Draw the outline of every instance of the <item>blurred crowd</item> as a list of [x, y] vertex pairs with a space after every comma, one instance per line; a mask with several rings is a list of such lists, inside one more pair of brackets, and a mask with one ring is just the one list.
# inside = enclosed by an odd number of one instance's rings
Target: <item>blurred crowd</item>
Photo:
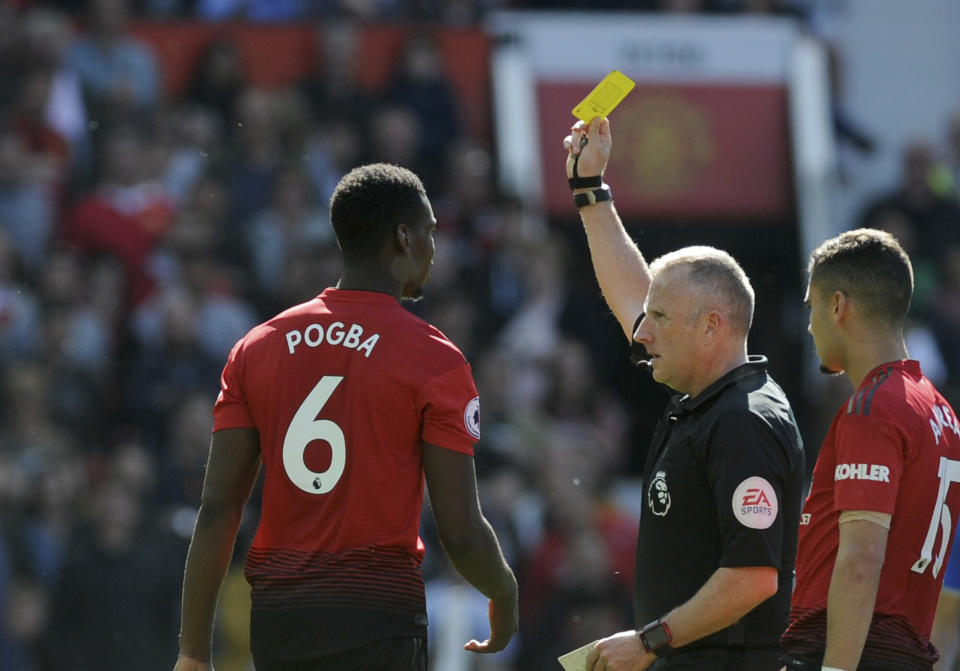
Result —
[[[251, 326], [337, 282], [340, 262], [325, 203], [343, 172], [363, 162], [388, 161], [412, 168], [423, 178], [439, 221], [436, 258], [426, 300], [410, 308], [439, 326], [470, 358], [483, 401], [483, 436], [476, 453], [482, 503], [522, 584], [522, 634], [502, 656], [469, 658], [459, 650], [464, 641], [484, 634], [487, 604], [446, 566], [424, 511], [433, 668], [449, 671], [551, 668], [557, 654], [629, 625], [637, 509], [637, 446], [646, 442], [635, 416], [638, 395], [655, 411], [667, 394], [628, 366], [628, 346], [599, 296], [575, 226], [558, 226], [522, 199], [498, 192], [491, 138], [469, 131], [458, 95], [430, 31], [411, 33], [383, 89], [368, 90], [356, 78], [357, 21], [423, 18], [472, 22], [490, 8], [573, 8], [574, 2], [472, 0], [98, 0], [52, 3], [23, 1], [0, 3], [0, 671], [46, 671], [125, 668], [170, 669], [176, 656], [180, 578], [200, 492], [220, 371], [230, 346]], [[905, 148], [902, 181], [864, 210], [862, 223], [893, 231], [913, 254], [918, 279], [912, 344], [931, 378], [955, 394], [960, 376], [960, 205], [960, 115], [949, 121], [949, 142], [918, 141]], [[237, 48], [227, 40], [212, 40], [192, 70], [192, 81], [175, 100], [164, 94], [162, 64], [129, 30], [130, 17], [280, 20], [323, 18], [313, 71], [292, 86], [267, 90], [252, 86]], [[247, 669], [247, 602], [240, 561], [256, 525], [254, 494], [223, 595], [215, 660], [222, 671]], [[779, 11], [779, 3], [660, 0], [646, 8], [672, 11]]]

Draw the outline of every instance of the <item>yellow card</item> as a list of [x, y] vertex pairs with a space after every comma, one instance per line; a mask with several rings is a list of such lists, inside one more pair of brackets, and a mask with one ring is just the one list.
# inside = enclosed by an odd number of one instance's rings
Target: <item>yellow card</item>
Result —
[[593, 89], [587, 97], [574, 108], [572, 112], [574, 116], [588, 123], [596, 116], [605, 117], [618, 105], [635, 86], [635, 82], [617, 70], [613, 70]]
[[584, 671], [586, 667], [586, 662], [587, 658], [598, 641], [594, 641], [575, 650], [560, 656], [558, 660], [565, 671]]

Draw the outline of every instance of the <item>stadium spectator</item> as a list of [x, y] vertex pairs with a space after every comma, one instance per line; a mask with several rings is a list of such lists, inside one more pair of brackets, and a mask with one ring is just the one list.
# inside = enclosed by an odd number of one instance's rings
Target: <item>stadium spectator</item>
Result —
[[67, 62], [78, 74], [83, 87], [90, 116], [101, 128], [121, 122], [135, 121], [155, 108], [160, 98], [158, 63], [150, 48], [129, 34], [127, 22], [130, 8], [127, 0], [90, 0], [87, 8], [85, 32], [80, 35], [67, 54]]
[[65, 13], [46, 7], [33, 7], [24, 13], [21, 20], [23, 35], [23, 46], [28, 62], [40, 67], [48, 68], [52, 74], [51, 88], [45, 111], [46, 120], [49, 126], [70, 142], [73, 167], [81, 175], [85, 176], [90, 169], [91, 151], [86, 104], [83, 97], [83, 89], [79, 76], [67, 62], [67, 54], [74, 40], [74, 30], [69, 18]]
[[391, 163], [397, 165], [419, 167], [419, 151], [420, 139], [425, 130], [416, 114], [409, 108], [389, 102], [377, 105], [371, 114], [367, 131], [369, 139], [367, 159], [371, 161]]
[[[628, 594], [634, 583], [633, 565], [637, 522], [607, 498], [604, 489], [613, 465], [609, 451], [592, 431], [559, 421], [543, 432], [542, 444], [530, 466], [535, 474], [535, 485], [543, 512], [543, 531], [538, 544], [530, 550], [522, 584], [522, 629], [541, 633], [549, 638], [535, 643], [555, 656], [568, 650], [555, 648], [558, 642], [544, 630], [544, 621], [554, 621], [555, 614], [550, 612], [550, 596], [559, 590], [605, 591], [607, 580], [615, 583], [623, 594]], [[550, 659], [530, 657], [528, 666], [539, 668]], [[630, 625], [628, 619], [619, 623], [620, 628]]]
[[878, 213], [892, 208], [900, 211], [910, 218], [916, 234], [916, 252], [919, 259], [939, 263], [941, 253], [947, 245], [960, 241], [960, 206], [952, 196], [939, 193], [934, 187], [934, 172], [937, 166], [937, 152], [927, 140], [914, 140], [905, 145], [902, 152], [900, 182], [889, 193], [883, 194], [868, 203], [859, 216], [860, 227], [875, 227], [874, 221]]
[[597, 117], [588, 125], [580, 121], [563, 141], [568, 151], [566, 169], [586, 233], [597, 279], [607, 302], [636, 351], [645, 348], [652, 377], [675, 391], [651, 441], [643, 474], [647, 495], [637, 542], [635, 606], [637, 630], [626, 630], [600, 640], [587, 658], [587, 669], [621, 670], [707, 668], [780, 669], [778, 638], [784, 627], [789, 604], [804, 474], [804, 457], [798, 429], [786, 397], [766, 371], [766, 358], [747, 355], [747, 336], [752, 321], [754, 297], [747, 277], [730, 255], [710, 247], [684, 248], [661, 257], [649, 266], [624, 229], [602, 178], [612, 145], [609, 120]]
[[7, 598], [2, 604], [0, 635], [0, 671], [45, 671], [50, 668], [49, 651], [43, 638], [49, 619], [49, 593], [28, 576], [17, 576], [12, 581]]
[[936, 337], [940, 349], [944, 356], [947, 367], [949, 380], [943, 391], [954, 404], [960, 397], [960, 243], [945, 245], [941, 255], [941, 276], [930, 303], [928, 322]]
[[327, 202], [341, 176], [370, 153], [367, 133], [372, 113], [375, 108], [375, 98], [360, 81], [360, 70], [363, 57], [361, 25], [349, 20], [339, 19], [319, 24], [315, 32], [313, 48], [313, 61], [307, 73], [296, 85], [296, 90], [302, 98], [310, 116], [311, 125], [306, 142], [304, 159], [319, 199], [323, 202]]
[[442, 172], [447, 152], [461, 134], [463, 125], [460, 101], [445, 69], [443, 55], [434, 36], [424, 31], [410, 36], [396, 60], [396, 66], [384, 90], [384, 99], [394, 105], [411, 111], [417, 119], [420, 130], [417, 139], [416, 164], [424, 175], [425, 185], [435, 191], [440, 187]]
[[34, 182], [44, 187], [52, 204], [59, 204], [63, 193], [67, 170], [71, 162], [70, 142], [51, 126], [47, 118], [47, 110], [51, 98], [54, 73], [46, 66], [32, 68], [23, 73], [9, 122], [22, 141], [26, 152], [24, 169]]
[[208, 389], [194, 389], [182, 396], [171, 411], [163, 414], [169, 419], [170, 426], [163, 431], [164, 444], [160, 454], [162, 458], [156, 473], [157, 481], [156, 496], [159, 507], [166, 511], [174, 511], [183, 508], [193, 511], [196, 504], [201, 498], [205, 460], [208, 452], [211, 423], [209, 411], [215, 395]]
[[50, 592], [56, 585], [68, 553], [68, 547], [77, 523], [76, 507], [83, 501], [87, 488], [87, 480], [82, 455], [76, 450], [59, 448], [51, 445], [20, 454], [17, 463], [24, 481], [24, 489], [20, 501], [9, 509], [13, 514], [8, 515], [3, 526], [4, 540], [14, 573], [25, 578], [46, 593]]
[[200, 106], [182, 105], [161, 110], [157, 117], [157, 133], [163, 137], [157, 142], [161, 160], [159, 166], [160, 177], [167, 192], [178, 206], [188, 201], [200, 179], [220, 162], [223, 143], [223, 121], [214, 111]]
[[313, 61], [307, 75], [297, 83], [297, 87], [306, 100], [313, 115], [318, 119], [334, 121], [348, 118], [363, 128], [374, 102], [373, 97], [361, 82], [359, 78], [363, 55], [361, 26], [355, 22], [341, 19], [319, 23], [314, 34]]
[[174, 204], [164, 188], [149, 171], [144, 156], [150, 142], [142, 133], [131, 127], [117, 127], [107, 132], [102, 145], [102, 175], [93, 191], [79, 200], [68, 214], [61, 234], [64, 240], [86, 255], [108, 254], [122, 261], [127, 285], [126, 306], [136, 306], [151, 293], [155, 280], [150, 276], [147, 260], [173, 221]]
[[277, 93], [255, 88], [247, 88], [237, 100], [236, 121], [230, 137], [232, 155], [227, 156], [227, 180], [229, 191], [231, 235], [242, 235], [242, 228], [251, 216], [269, 205], [274, 181], [284, 162], [284, 150], [282, 129], [289, 121], [282, 116], [283, 107]]
[[952, 468], [960, 459], [960, 426], [951, 407], [923, 375], [918, 362], [909, 358], [902, 333], [914, 286], [909, 259], [890, 234], [860, 228], [824, 242], [811, 254], [806, 302], [810, 310], [809, 326], [824, 373], [844, 373], [857, 391], [837, 412], [817, 459], [798, 544], [797, 583], [791, 606], [790, 624], [782, 638], [790, 669], [826, 668], [835, 669], [930, 669], [938, 656], [930, 642], [931, 624], [943, 580], [942, 563], [949, 555], [952, 538], [937, 532], [960, 506], [960, 492], [949, 484], [957, 477]]
[[54, 414], [51, 401], [53, 386], [46, 368], [39, 363], [28, 361], [17, 361], [6, 366], [3, 371], [2, 389], [3, 407], [3, 426], [0, 432], [0, 453], [22, 461], [21, 468], [46, 454], [58, 455], [68, 453], [76, 447], [75, 439], [68, 429]]
[[137, 348], [128, 366], [128, 378], [126, 382], [125, 406], [130, 414], [130, 418], [150, 436], [151, 448], [158, 451], [167, 439], [166, 424], [177, 406], [192, 393], [212, 389], [221, 368], [222, 357], [213, 357], [201, 346], [200, 337], [201, 304], [198, 297], [180, 285], [160, 292], [134, 316], [138, 339]]
[[[252, 587], [251, 646], [256, 666], [265, 671], [288, 669], [426, 669], [426, 614], [420, 565], [424, 553], [418, 530], [425, 477], [443, 546], [458, 572], [489, 599], [490, 639], [469, 641], [464, 648], [478, 653], [503, 650], [517, 629], [517, 583], [479, 506], [472, 454], [479, 431], [479, 401], [465, 357], [438, 330], [401, 309], [401, 300], [418, 298], [431, 272], [435, 220], [421, 181], [407, 169], [380, 164], [357, 168], [344, 177], [330, 202], [331, 218], [345, 263], [340, 281], [313, 300], [287, 310], [241, 339], [230, 354], [214, 411], [214, 429], [200, 509], [185, 571], [178, 671], [208, 670], [216, 597], [227, 570], [243, 508], [263, 461], [266, 470], [260, 526], [247, 557], [247, 575]], [[327, 459], [307, 449], [318, 438], [331, 448]]]
[[301, 164], [285, 166], [278, 174], [273, 185], [273, 193], [270, 206], [255, 215], [248, 226], [246, 237], [254, 276], [254, 286], [258, 292], [271, 296], [278, 290], [288, 258], [299, 248], [316, 248], [332, 241], [333, 235], [327, 210], [317, 202], [314, 191]]
[[105, 400], [111, 398], [112, 377], [115, 372], [115, 358], [118, 351], [115, 324], [91, 302], [90, 280], [95, 265], [83, 263], [78, 253], [59, 245], [49, 253], [38, 281], [43, 318], [40, 356], [53, 379], [58, 380], [51, 390], [51, 403], [58, 417], [68, 424], [74, 433], [86, 440], [101, 434], [113, 405]]
[[51, 625], [47, 632], [52, 658], [52, 671], [103, 669], [105, 651], [109, 651], [112, 666], [146, 671], [168, 668], [175, 649], [177, 587], [180, 581], [175, 556], [183, 552], [183, 543], [145, 514], [143, 495], [118, 475], [108, 475], [104, 481], [95, 484], [89, 522], [75, 536], [66, 555], [65, 564], [51, 598]]
[[36, 276], [46, 256], [55, 227], [57, 206], [49, 186], [36, 178], [29, 169], [24, 169], [30, 162], [30, 155], [21, 136], [12, 130], [0, 129], [0, 231], [4, 239], [0, 247], [12, 246], [17, 260], [22, 263], [22, 270], [31, 277]]
[[183, 101], [214, 111], [219, 116], [220, 122], [228, 127], [232, 127], [237, 109], [237, 101], [250, 84], [243, 55], [237, 45], [225, 36], [214, 40], [204, 48], [199, 57], [196, 67], [192, 69], [192, 79], [189, 83]]

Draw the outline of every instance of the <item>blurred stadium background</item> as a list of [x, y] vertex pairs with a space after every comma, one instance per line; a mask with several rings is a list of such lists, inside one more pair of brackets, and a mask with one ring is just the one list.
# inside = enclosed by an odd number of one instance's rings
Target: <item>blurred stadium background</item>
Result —
[[[416, 312], [440, 326], [471, 358], [483, 402], [483, 436], [476, 452], [483, 504], [522, 583], [522, 633], [503, 655], [477, 658], [461, 652], [462, 642], [485, 633], [486, 604], [445, 567], [424, 513], [433, 669], [447, 671], [556, 669], [555, 655], [629, 625], [640, 458], [665, 393], [627, 363], [627, 346], [598, 294], [578, 220], [566, 192], [560, 141], [574, 120], [569, 111], [609, 69], [618, 68], [639, 84], [612, 117], [616, 145], [608, 176], [626, 224], [648, 258], [685, 244], [706, 243], [726, 248], [743, 263], [759, 295], [750, 351], [765, 354], [796, 408], [811, 466], [827, 423], [847, 387], [817, 374], [802, 304], [805, 253], [825, 236], [862, 224], [894, 231], [912, 255], [918, 280], [909, 348], [956, 405], [960, 398], [960, 78], [960, 4], [951, 0], [319, 0], [6, 0], [0, 11], [0, 671], [171, 669], [176, 655], [180, 577], [199, 495], [220, 369], [229, 348], [251, 325], [337, 281], [338, 259], [325, 204], [340, 174], [362, 162], [390, 160], [422, 175], [440, 222], [433, 279]], [[224, 592], [215, 651], [219, 671], [248, 670], [246, 589], [240, 561], [257, 522], [253, 497]]]

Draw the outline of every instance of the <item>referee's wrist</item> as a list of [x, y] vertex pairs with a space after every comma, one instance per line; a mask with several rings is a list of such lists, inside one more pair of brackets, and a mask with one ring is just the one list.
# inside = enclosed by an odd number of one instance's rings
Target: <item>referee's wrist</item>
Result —
[[605, 184], [601, 184], [601, 186], [591, 189], [574, 189], [573, 194], [573, 200], [575, 205], [578, 210], [588, 206], [603, 202], [612, 202], [613, 198], [612, 192], [609, 186]]

